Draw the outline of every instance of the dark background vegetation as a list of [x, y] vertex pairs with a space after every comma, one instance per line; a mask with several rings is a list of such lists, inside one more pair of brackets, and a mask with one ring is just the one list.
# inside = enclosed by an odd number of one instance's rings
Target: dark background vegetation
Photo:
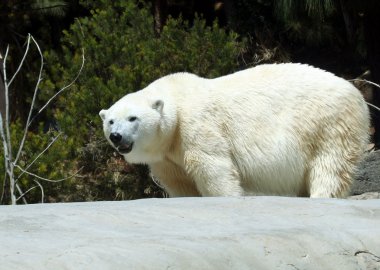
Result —
[[[28, 141], [22, 154], [21, 165], [26, 165], [41, 152], [58, 131], [64, 135], [28, 170], [49, 179], [59, 179], [80, 170], [77, 176], [58, 183], [41, 182], [45, 192], [45, 202], [133, 199], [147, 197], [162, 197], [166, 194], [155, 185], [145, 167], [128, 165], [108, 145], [103, 137], [101, 123], [98, 113], [100, 109], [107, 108], [123, 95], [140, 89], [156, 79], [169, 73], [184, 71], [192, 72], [204, 77], [216, 77], [259, 64], [279, 62], [303, 62], [328, 70], [348, 79], [360, 77], [380, 84], [380, 5], [378, 0], [238, 0], [234, 1], [198, 0], [107, 1], [75, 0], [60, 1], [48, 0], [9, 0], [0, 2], [0, 36], [1, 72], [6, 46], [10, 46], [6, 72], [13, 75], [24, 52], [27, 34], [31, 33], [38, 42], [44, 55], [45, 66], [39, 95], [35, 107], [36, 111], [55, 93], [74, 78], [81, 65], [82, 48], [85, 53], [85, 65], [77, 82], [57, 98], [43, 114], [38, 115], [28, 134]], [[18, 145], [29, 108], [40, 65], [39, 56], [35, 47], [30, 52], [20, 74], [10, 90], [12, 133], [13, 144]], [[1, 204], [9, 204], [8, 180], [0, 175]], [[369, 91], [366, 85], [365, 92], [367, 100], [375, 105], [380, 106], [380, 90]], [[33, 186], [33, 178], [24, 174], [17, 182], [24, 191]], [[40, 189], [35, 188], [23, 198], [29, 203], [40, 202]], [[0, 109], [4, 108], [3, 73], [0, 77]], [[374, 130], [380, 130], [380, 116], [372, 111]], [[375, 132], [373, 138], [376, 147], [380, 147], [380, 132]], [[4, 172], [4, 161], [1, 155], [0, 172]]]

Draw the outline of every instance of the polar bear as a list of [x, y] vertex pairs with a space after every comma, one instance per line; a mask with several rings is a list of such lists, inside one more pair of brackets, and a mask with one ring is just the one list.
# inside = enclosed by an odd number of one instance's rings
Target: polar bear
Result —
[[208, 79], [187, 73], [171, 74], [155, 81], [142, 90], [126, 95], [108, 109], [100, 111], [105, 136], [112, 146], [122, 154], [127, 162], [148, 164], [153, 175], [157, 177], [170, 196], [223, 196], [268, 195], [324, 197], [343, 197], [348, 194], [356, 166], [366, 148], [368, 138], [369, 114], [367, 105], [359, 91], [349, 82], [330, 73], [308, 65], [287, 63], [289, 64], [266, 64], [217, 78]]

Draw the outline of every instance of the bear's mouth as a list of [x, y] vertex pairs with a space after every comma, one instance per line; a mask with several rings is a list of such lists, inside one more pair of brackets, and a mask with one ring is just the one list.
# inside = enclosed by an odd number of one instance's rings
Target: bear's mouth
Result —
[[131, 151], [133, 147], [133, 141], [132, 143], [126, 144], [122, 144], [117, 147], [118, 152], [122, 154], [126, 154], [130, 152], [131, 152]]

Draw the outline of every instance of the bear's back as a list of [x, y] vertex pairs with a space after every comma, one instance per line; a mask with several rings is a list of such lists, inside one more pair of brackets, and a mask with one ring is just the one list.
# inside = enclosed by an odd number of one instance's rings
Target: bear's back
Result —
[[[368, 108], [359, 91], [348, 82], [328, 72], [305, 65], [295, 64], [274, 64], [260, 66], [214, 79], [204, 79], [197, 77], [190, 79], [191, 83], [183, 84], [177, 89], [173, 89], [173, 95], [178, 98], [177, 103], [184, 146], [199, 148], [206, 152], [222, 152], [226, 149], [236, 162], [243, 179], [256, 179], [254, 188], [249, 186], [252, 182], [242, 181], [248, 185], [244, 189], [266, 194], [269, 190], [277, 190], [278, 194], [287, 194], [304, 193], [297, 189], [302, 181], [307, 162], [314, 155], [315, 145], [322, 145], [324, 141], [336, 141], [340, 135], [351, 129], [363, 130], [360, 136], [360, 147], [365, 146], [368, 123]], [[282, 179], [282, 181], [275, 181], [270, 179]], [[355, 112], [355, 117], [350, 116]]]

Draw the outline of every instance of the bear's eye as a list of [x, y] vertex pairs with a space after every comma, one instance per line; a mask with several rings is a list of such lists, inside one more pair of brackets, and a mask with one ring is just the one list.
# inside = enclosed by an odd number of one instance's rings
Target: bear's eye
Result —
[[129, 117], [128, 120], [129, 122], [133, 122], [138, 119], [136, 118], [138, 117], [133, 116]]
[[109, 122], [110, 125], [114, 124], [114, 122], [115, 121], [111, 120]]

